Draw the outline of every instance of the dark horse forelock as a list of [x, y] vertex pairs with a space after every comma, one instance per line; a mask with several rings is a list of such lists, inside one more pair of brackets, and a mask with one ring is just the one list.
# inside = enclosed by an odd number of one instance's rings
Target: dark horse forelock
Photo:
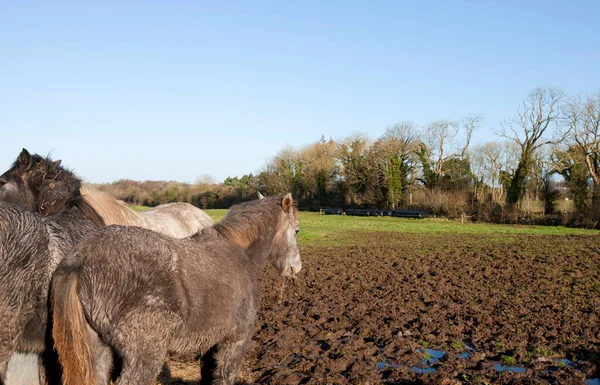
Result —
[[[284, 196], [275, 196], [256, 201], [252, 201], [233, 206], [224, 219], [219, 223], [214, 226], [214, 229], [226, 238], [232, 241], [245, 249], [262, 236], [268, 235], [267, 232], [278, 226], [282, 211], [281, 203]], [[272, 226], [274, 222], [277, 226]]]

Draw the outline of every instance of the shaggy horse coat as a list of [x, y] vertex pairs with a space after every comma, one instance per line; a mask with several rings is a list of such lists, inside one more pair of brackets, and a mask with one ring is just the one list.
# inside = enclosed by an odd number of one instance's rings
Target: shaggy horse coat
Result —
[[[88, 186], [82, 185], [81, 180], [72, 172], [62, 167], [60, 160], [54, 161], [47, 157], [43, 157], [36, 154], [32, 155], [24, 148], [11, 168], [0, 176], [0, 201], [7, 201], [23, 207], [29, 211], [49, 216], [59, 213], [67, 206], [77, 206], [81, 213], [90, 218], [100, 226], [111, 224], [135, 225], [152, 229], [176, 237], [182, 238], [194, 234], [199, 230], [214, 223], [210, 217], [200, 209], [185, 203], [176, 203], [161, 205], [145, 213], [136, 213], [107, 194]], [[37, 376], [37, 355], [20, 353], [15, 354], [9, 366], [8, 377], [12, 380], [29, 379], [32, 385], [39, 382], [31, 377]], [[6, 382], [6, 368], [0, 376]]]
[[42, 353], [46, 347], [46, 332], [48, 321], [48, 294], [51, 278], [56, 267], [71, 248], [86, 235], [100, 227], [85, 216], [81, 210], [72, 202], [60, 213], [50, 216], [45, 216], [29, 212], [19, 206], [6, 202], [0, 202], [0, 321], [0, 384], [5, 384], [8, 361], [13, 353], [17, 351], [21, 352]]
[[[116, 385], [150, 385], [158, 374], [169, 353], [203, 353], [202, 383], [232, 384], [253, 332], [257, 312], [260, 306], [258, 279], [266, 262], [271, 262], [282, 275], [292, 275], [302, 268], [296, 240], [298, 221], [291, 194], [282, 197], [267, 198], [234, 206], [221, 222], [188, 239], [177, 240], [141, 228], [110, 226], [97, 232], [77, 245], [57, 269], [54, 277], [52, 295], [55, 345], [60, 357], [66, 385], [95, 384], [108, 384], [112, 353], [116, 353], [123, 359], [123, 368]], [[214, 358], [216, 367], [208, 365]]]

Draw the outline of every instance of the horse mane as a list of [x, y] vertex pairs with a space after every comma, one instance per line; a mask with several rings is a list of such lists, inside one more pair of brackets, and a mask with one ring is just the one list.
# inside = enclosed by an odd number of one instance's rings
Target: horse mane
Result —
[[83, 200], [83, 204], [81, 206], [83, 211], [90, 210], [94, 212], [103, 219], [106, 226], [115, 224], [124, 225], [139, 225], [139, 219], [136, 213], [106, 193], [88, 185], [83, 184], [80, 189]]
[[[282, 211], [282, 202], [283, 196], [276, 196], [247, 202], [232, 206], [225, 218], [220, 222], [214, 225], [213, 229], [226, 238], [244, 248], [246, 248], [262, 236], [267, 234], [273, 227], [278, 225]], [[298, 210], [295, 205], [294, 211]]]
[[88, 219], [92, 220], [97, 226], [102, 227], [106, 226], [107, 224], [103, 217], [86, 201], [80, 196], [76, 205]]

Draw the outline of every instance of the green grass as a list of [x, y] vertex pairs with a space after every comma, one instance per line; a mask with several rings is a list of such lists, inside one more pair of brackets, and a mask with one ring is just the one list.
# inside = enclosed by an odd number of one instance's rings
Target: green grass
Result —
[[209, 209], [205, 210], [202, 211], [204, 211], [216, 222], [218, 222], [224, 218], [228, 211], [227, 209]]
[[439, 234], [473, 234], [490, 236], [499, 241], [509, 241], [514, 240], [514, 236], [521, 235], [597, 235], [598, 231], [552, 226], [502, 225], [478, 223], [468, 223], [462, 224], [458, 221], [453, 221], [442, 219], [409, 219], [386, 217], [362, 217], [331, 215], [320, 215], [318, 213], [300, 212], [300, 223], [301, 231], [299, 235], [300, 244], [326, 243], [352, 241], [352, 234], [358, 232], [367, 233], [394, 232], [402, 233]]
[[145, 206], [135, 205], [131, 205], [128, 207], [134, 211], [139, 212], [143, 212], [151, 209], [151, 207]]
[[[330, 215], [321, 215], [311, 212], [300, 212], [300, 224], [299, 243], [307, 245], [315, 244], [324, 245], [353, 243], [355, 232], [376, 234], [382, 232], [434, 234], [466, 234], [487, 235], [499, 242], [514, 240], [514, 236], [521, 235], [599, 235], [598, 231], [582, 229], [567, 228], [560, 226], [503, 225], [480, 223], [464, 223], [443, 219], [410, 219], [387, 217], [365, 217]], [[203, 210], [217, 222], [221, 220], [227, 213], [226, 209]], [[142, 206], [130, 206], [134, 211], [143, 211], [149, 209]]]
[[511, 356], [504, 356], [503, 359], [504, 363], [508, 365], [515, 365], [517, 361], [516, 361], [515, 357]]

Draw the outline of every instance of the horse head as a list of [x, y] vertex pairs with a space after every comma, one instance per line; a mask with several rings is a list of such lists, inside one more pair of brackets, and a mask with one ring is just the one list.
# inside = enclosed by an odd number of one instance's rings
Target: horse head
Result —
[[297, 242], [297, 236], [299, 229], [298, 211], [293, 202], [292, 195], [288, 192], [281, 201], [281, 212], [271, 251], [269, 258], [271, 262], [277, 269], [281, 276], [293, 276], [301, 270], [302, 266], [301, 259]]
[[47, 157], [43, 157], [36, 154], [32, 155], [24, 148], [11, 168], [0, 176], [0, 200], [7, 201], [23, 207], [28, 210], [46, 215], [54, 214], [58, 212], [76, 197], [79, 196], [80, 180], [70, 171], [63, 168], [60, 160], [54, 161]]

